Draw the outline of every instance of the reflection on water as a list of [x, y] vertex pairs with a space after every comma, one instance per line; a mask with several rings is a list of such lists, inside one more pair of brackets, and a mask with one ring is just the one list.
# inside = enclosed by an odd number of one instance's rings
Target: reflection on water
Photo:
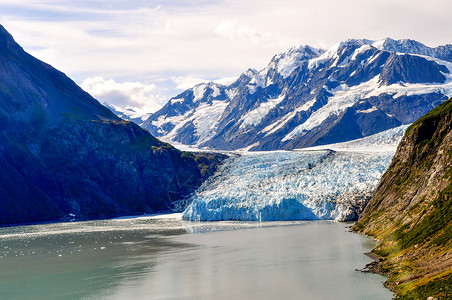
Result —
[[241, 222], [189, 223], [173, 218], [136, 218], [0, 228], [0, 299], [7, 299], [187, 299], [257, 299], [390, 299], [392, 294], [381, 285], [384, 277], [356, 272], [355, 268], [362, 268], [369, 260], [363, 253], [370, 250], [374, 242], [361, 236], [347, 232], [344, 224], [324, 222], [284, 222], [250, 223]]

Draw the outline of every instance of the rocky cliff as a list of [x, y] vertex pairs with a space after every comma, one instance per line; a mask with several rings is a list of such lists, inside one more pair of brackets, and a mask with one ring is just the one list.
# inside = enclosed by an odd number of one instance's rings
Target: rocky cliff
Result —
[[186, 196], [196, 189], [212, 171], [221, 156], [202, 154], [196, 155], [179, 151], [167, 144], [161, 142], [133, 123], [123, 121], [81, 89], [64, 74], [26, 53], [4, 28], [0, 26], [0, 219], [0, 225], [57, 220], [99, 218], [158, 211], [167, 209], [169, 204]]
[[428, 113], [410, 126], [401, 142], [390, 166], [384, 175], [374, 195], [354, 228], [379, 240], [378, 244], [373, 252], [381, 257], [377, 270], [389, 276], [387, 284], [395, 290], [401, 299], [425, 299], [430, 296], [439, 299], [452, 299], [452, 293], [452, 98]]

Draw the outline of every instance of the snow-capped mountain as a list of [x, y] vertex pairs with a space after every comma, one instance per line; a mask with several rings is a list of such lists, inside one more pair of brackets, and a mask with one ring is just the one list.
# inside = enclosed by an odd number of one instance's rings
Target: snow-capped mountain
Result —
[[104, 101], [103, 105], [110, 109], [112, 112], [122, 119], [136, 123], [138, 125], [142, 125], [145, 120], [149, 118], [150, 114], [142, 109], [141, 109], [137, 107], [127, 107], [124, 109], [115, 105], [110, 104]]
[[293, 151], [250, 152], [245, 155], [231, 157], [221, 166], [216, 174], [205, 182], [191, 198], [192, 202], [183, 213], [183, 218], [194, 221], [245, 220], [259, 221], [286, 220], [331, 220], [344, 221], [356, 219], [369, 200], [382, 175], [388, 167], [407, 126], [401, 126], [364, 138], [339, 144]]
[[452, 45], [431, 48], [412, 40], [393, 40], [388, 38], [380, 41], [351, 39], [337, 44], [326, 51], [308, 46], [293, 48], [274, 57], [266, 68], [259, 71], [249, 69], [229, 86], [212, 83], [203, 83], [185, 91], [172, 99], [159, 111], [150, 116], [142, 126], [158, 137], [168, 142], [215, 149], [229, 150], [246, 148], [256, 150], [293, 149], [346, 141], [367, 136], [391, 128], [410, 123], [452, 96]]

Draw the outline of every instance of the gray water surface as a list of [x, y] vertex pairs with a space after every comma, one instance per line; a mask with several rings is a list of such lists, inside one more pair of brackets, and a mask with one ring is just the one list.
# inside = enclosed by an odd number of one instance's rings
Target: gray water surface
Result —
[[375, 245], [373, 241], [360, 235], [348, 232], [347, 224], [330, 222], [237, 222], [191, 223], [172, 218], [161, 218], [144, 217], [137, 218], [51, 224], [0, 228], [0, 299], [391, 299], [392, 293], [383, 287], [384, 276], [355, 272], [371, 260], [365, 254]]

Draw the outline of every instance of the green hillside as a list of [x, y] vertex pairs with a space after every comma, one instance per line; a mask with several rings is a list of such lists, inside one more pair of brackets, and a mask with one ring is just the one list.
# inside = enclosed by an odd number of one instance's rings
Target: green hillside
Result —
[[372, 252], [382, 258], [375, 270], [389, 276], [387, 283], [397, 294], [400, 299], [425, 299], [432, 297], [439, 299], [452, 299], [452, 131], [452, 98], [423, 116], [410, 126], [401, 142], [390, 166], [384, 175], [373, 197], [353, 229], [377, 238], [380, 242]]

